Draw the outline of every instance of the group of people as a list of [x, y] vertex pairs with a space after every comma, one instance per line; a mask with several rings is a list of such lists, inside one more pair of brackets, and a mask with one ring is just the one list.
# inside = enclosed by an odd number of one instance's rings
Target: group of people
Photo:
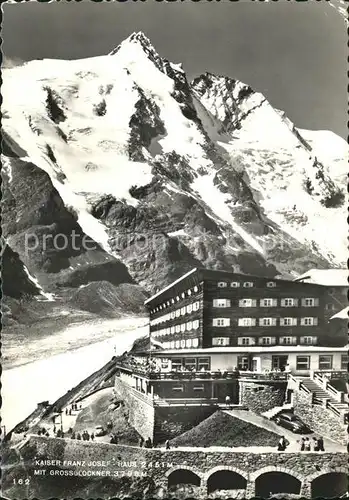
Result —
[[42, 427], [38, 429], [37, 434], [40, 435], [44, 436], [49, 437], [49, 431], [43, 427]]
[[81, 433], [75, 433], [73, 430], [71, 433], [71, 439], [74, 439], [88, 441], [94, 441], [95, 437], [94, 433], [92, 431], [91, 435], [87, 430], [85, 430]]
[[149, 437], [144, 441], [143, 437], [141, 437], [139, 442], [139, 446], [141, 447], [148, 448], [152, 448], [153, 446], [153, 444], [151, 438]]
[[300, 441], [300, 451], [325, 451], [324, 446], [324, 441], [322, 437], [313, 437], [313, 450], [312, 447], [312, 443], [309, 437], [303, 437]]

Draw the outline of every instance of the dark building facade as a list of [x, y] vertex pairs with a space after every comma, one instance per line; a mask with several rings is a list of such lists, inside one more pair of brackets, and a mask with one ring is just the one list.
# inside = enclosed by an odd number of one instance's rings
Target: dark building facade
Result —
[[[240, 346], [301, 346], [327, 345], [330, 332], [329, 318], [345, 306], [346, 296], [341, 289], [316, 284], [260, 277], [227, 272], [195, 268], [172, 284], [148, 299], [145, 303], [149, 311], [150, 325], [150, 337], [154, 344], [167, 349], [188, 349], [207, 348], [219, 346], [231, 347]], [[335, 299], [332, 290], [336, 290]]]

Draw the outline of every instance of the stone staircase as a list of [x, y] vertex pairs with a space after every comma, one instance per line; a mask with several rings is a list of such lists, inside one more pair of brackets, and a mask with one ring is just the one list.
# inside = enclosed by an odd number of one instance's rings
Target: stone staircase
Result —
[[344, 411], [348, 411], [348, 404], [344, 402], [343, 398], [339, 391], [335, 390], [330, 384], [326, 384], [320, 379], [313, 379], [308, 377], [304, 377], [300, 379], [300, 389], [305, 389], [305, 391], [312, 394], [314, 404], [320, 404], [325, 406], [325, 402], [335, 414], [338, 410], [338, 414]]

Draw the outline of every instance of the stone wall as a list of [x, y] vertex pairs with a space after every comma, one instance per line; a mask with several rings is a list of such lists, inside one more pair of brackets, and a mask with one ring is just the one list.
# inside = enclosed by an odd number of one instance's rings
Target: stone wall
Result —
[[216, 407], [202, 407], [171, 407], [155, 408], [155, 423], [154, 442], [164, 443], [166, 439], [172, 439], [178, 436], [184, 432], [194, 427], [213, 413], [217, 411]]
[[[35, 454], [37, 460], [44, 459], [61, 460], [61, 465], [48, 466], [46, 476], [50, 475], [50, 469], [90, 470], [103, 469], [110, 472], [111, 478], [116, 477], [114, 472], [144, 471], [146, 477], [151, 477], [158, 487], [167, 488], [169, 475], [177, 470], [190, 470], [200, 477], [202, 495], [206, 491], [207, 479], [218, 470], [228, 470], [236, 472], [247, 480], [246, 497], [253, 497], [255, 492], [255, 481], [262, 474], [269, 472], [282, 472], [292, 475], [301, 482], [301, 495], [309, 499], [310, 493], [311, 481], [320, 476], [332, 472], [342, 472], [347, 473], [347, 453], [320, 453], [307, 452], [299, 453], [279, 452], [275, 451], [262, 453], [242, 452], [231, 450], [221, 451], [173, 449], [167, 450], [160, 448], [147, 449], [122, 445], [113, 445], [106, 443], [95, 443], [37, 436], [32, 436], [26, 446], [31, 454]], [[88, 465], [90, 460], [102, 460], [105, 465], [92, 467]], [[72, 481], [73, 486], [74, 478], [62, 477], [62, 482]], [[27, 457], [25, 447], [22, 452], [23, 457]], [[64, 465], [64, 460], [71, 461]], [[73, 461], [81, 461], [78, 465]], [[33, 462], [28, 458], [28, 464]], [[80, 465], [83, 460], [85, 465]]]
[[149, 436], [152, 440], [154, 439], [155, 409], [150, 399], [146, 395], [139, 393], [134, 389], [128, 386], [116, 377], [114, 387], [116, 395], [123, 400], [129, 412], [129, 424], [146, 440]]
[[340, 422], [340, 418], [324, 407], [320, 405], [312, 405], [312, 394], [308, 395], [296, 389], [293, 394], [293, 399], [294, 411], [311, 429], [315, 429], [318, 433], [342, 444], [346, 443], [348, 439], [347, 426]]
[[260, 414], [276, 406], [280, 406], [285, 402], [286, 389], [287, 383], [279, 382], [274, 383], [266, 382], [250, 381], [239, 379], [239, 385], [240, 403], [248, 407], [252, 411], [258, 414]]

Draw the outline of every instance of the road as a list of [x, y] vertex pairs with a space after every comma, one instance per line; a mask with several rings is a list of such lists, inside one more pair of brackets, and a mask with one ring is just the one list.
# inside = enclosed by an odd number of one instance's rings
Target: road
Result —
[[[6, 426], [6, 432], [10, 430], [18, 423], [24, 419], [35, 410], [37, 403], [46, 400], [53, 402], [63, 395], [92, 373], [100, 368], [110, 360], [113, 355], [119, 355], [130, 348], [136, 339], [147, 334], [147, 329], [144, 318], [134, 318], [127, 327], [121, 320], [115, 320], [115, 335], [102, 341], [96, 342], [84, 347], [70, 350], [60, 354], [51, 356], [10, 369], [4, 370], [2, 374], [2, 408], [1, 412], [2, 424]], [[52, 336], [52, 344], [56, 337]]]

